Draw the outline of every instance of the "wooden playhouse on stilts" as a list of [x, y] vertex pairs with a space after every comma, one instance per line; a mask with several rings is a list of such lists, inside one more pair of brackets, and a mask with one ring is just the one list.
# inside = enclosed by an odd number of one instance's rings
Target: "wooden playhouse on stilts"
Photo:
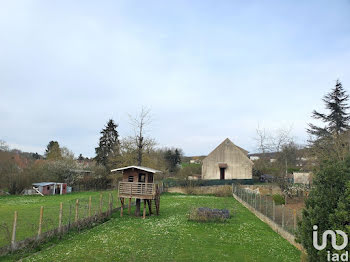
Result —
[[141, 202], [143, 199], [143, 218], [147, 217], [146, 216], [146, 205], [148, 205], [149, 213], [151, 216], [152, 212], [152, 202], [154, 201], [155, 204], [156, 214], [159, 215], [160, 199], [160, 189], [158, 184], [154, 183], [154, 174], [162, 172], [151, 168], [139, 166], [129, 166], [127, 167], [119, 168], [111, 170], [111, 172], [122, 172], [123, 176], [123, 181], [118, 183], [118, 197], [121, 202], [121, 216], [123, 216], [123, 211], [125, 203], [125, 199], [128, 199], [128, 211], [130, 215], [131, 209], [131, 200], [135, 198], [136, 204], [135, 216], [140, 216]]

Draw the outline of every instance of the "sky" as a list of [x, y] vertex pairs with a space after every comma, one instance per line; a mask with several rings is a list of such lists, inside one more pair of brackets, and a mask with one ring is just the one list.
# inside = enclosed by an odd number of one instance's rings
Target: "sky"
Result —
[[117, 122], [120, 136], [125, 138], [133, 133], [128, 114], [135, 115], [144, 107], [151, 109], [152, 122], [147, 131], [149, 136], [155, 138], [159, 147], [181, 147], [186, 155], [206, 155], [227, 137], [236, 144], [251, 152], [258, 151], [255, 139], [257, 126], [273, 131], [281, 128], [292, 127], [292, 136], [301, 144], [307, 140], [306, 129], [314, 109], [322, 111], [324, 107], [322, 97], [333, 88], [337, 79], [341, 81], [346, 91], [350, 92], [350, 1], [343, 0], [331, 1], [251, 1], [247, 0], [235, 1], [178, 0], [174, 1], [108, 1], [0, 0], [0, 139], [5, 140], [11, 147], [43, 154], [49, 141], [54, 140], [73, 151], [75, 155], [94, 156], [101, 130], [110, 118]]

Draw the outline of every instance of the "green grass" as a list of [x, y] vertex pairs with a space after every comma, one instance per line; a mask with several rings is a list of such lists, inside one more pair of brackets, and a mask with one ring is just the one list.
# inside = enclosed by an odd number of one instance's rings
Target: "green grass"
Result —
[[[47, 196], [43, 197], [38, 195], [32, 196], [0, 196], [0, 247], [10, 243], [9, 234], [12, 230], [14, 211], [18, 211], [17, 229], [16, 240], [19, 241], [36, 235], [38, 231], [39, 218], [40, 212], [40, 207], [44, 206], [44, 211], [42, 229], [43, 232], [56, 228], [58, 226], [59, 204], [63, 201], [63, 224], [68, 224], [69, 222], [74, 220], [75, 212], [75, 203], [76, 199], [79, 199], [79, 217], [87, 217], [88, 213], [88, 200], [90, 195], [92, 198], [92, 212], [96, 212], [99, 208], [99, 196], [100, 192], [80, 192], [63, 195]], [[112, 193], [114, 198], [114, 205], [116, 202], [116, 191], [103, 191], [103, 211], [107, 210], [109, 193]]]
[[195, 163], [191, 163], [185, 162], [187, 163], [181, 163], [181, 166], [184, 167], [190, 166], [195, 167], [201, 167], [201, 164]]
[[[19, 260], [22, 256], [24, 261], [168, 261], [278, 261], [300, 261], [300, 252], [261, 221], [232, 197], [192, 196], [177, 194], [163, 194], [161, 197], [160, 216], [153, 216], [143, 219], [125, 214], [121, 219], [118, 211], [113, 215], [112, 219], [91, 229], [67, 235], [60, 241], [53, 241], [43, 245], [40, 252], [13, 255], [4, 257], [5, 261]], [[188, 221], [187, 214], [194, 207], [227, 208], [233, 216], [225, 223], [203, 223]]]

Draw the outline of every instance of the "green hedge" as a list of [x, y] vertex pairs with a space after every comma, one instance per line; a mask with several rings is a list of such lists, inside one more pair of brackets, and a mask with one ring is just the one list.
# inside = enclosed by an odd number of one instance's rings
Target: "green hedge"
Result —
[[187, 186], [206, 186], [227, 185], [238, 184], [249, 185], [253, 185], [255, 180], [251, 179], [242, 179], [222, 180], [218, 180], [220, 179], [214, 180], [180, 180], [170, 179], [166, 179], [161, 182], [163, 182], [165, 187]]

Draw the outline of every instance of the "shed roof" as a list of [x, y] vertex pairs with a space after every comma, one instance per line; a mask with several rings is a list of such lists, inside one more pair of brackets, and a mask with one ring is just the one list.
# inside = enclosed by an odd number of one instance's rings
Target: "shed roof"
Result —
[[[44, 186], [57, 184], [56, 182], [40, 182], [38, 183], [32, 183], [32, 185], [37, 186]], [[58, 185], [59, 184], [61, 183], [58, 183]]]
[[128, 166], [126, 167], [119, 168], [115, 169], [112, 169], [111, 172], [120, 171], [121, 171], [134, 168], [137, 169], [148, 172], [153, 173], [160, 173], [161, 171], [146, 167], [140, 166]]

